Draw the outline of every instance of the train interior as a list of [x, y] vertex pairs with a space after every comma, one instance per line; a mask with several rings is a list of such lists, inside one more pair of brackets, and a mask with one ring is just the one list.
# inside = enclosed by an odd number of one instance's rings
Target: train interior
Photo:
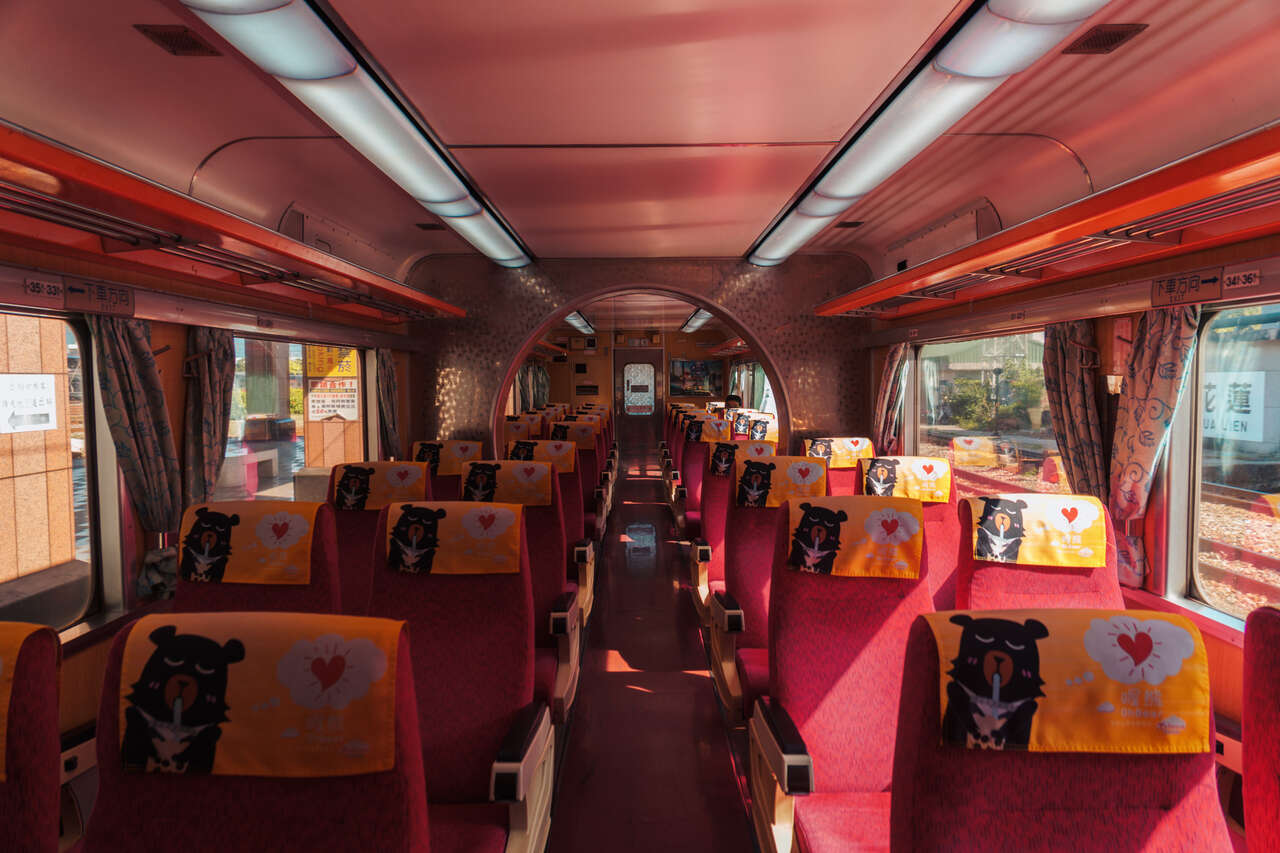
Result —
[[1280, 75], [1280, 5], [1271, 0], [540, 0], [445, 3], [426, 0], [11, 0], [0, 5], [0, 848], [7, 851], [224, 850], [587, 851], [1280, 850]]

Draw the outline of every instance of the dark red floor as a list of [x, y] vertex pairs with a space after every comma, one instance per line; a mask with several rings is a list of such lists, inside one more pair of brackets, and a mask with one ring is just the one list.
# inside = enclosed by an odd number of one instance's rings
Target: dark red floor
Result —
[[752, 851], [754, 845], [732, 763], [726, 731], [710, 679], [695, 611], [681, 583], [686, 573], [679, 544], [674, 541], [670, 514], [662, 500], [656, 438], [646, 426], [619, 424], [623, 480], [619, 483], [608, 531], [603, 566], [598, 570], [597, 597], [585, 649], [581, 678], [562, 766], [549, 846], [556, 853], [588, 851], [700, 851]]

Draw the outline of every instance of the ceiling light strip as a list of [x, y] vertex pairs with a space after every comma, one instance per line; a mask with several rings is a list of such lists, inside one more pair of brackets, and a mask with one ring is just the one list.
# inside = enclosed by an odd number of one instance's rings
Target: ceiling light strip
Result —
[[1079, 24], [1103, 7], [1109, 0], [988, 0], [955, 34], [928, 65], [924, 66], [828, 167], [795, 206], [763, 236], [749, 256], [749, 262], [763, 267], [781, 263], [868, 193], [904, 166], [981, 102], [1012, 75], [1025, 70], [1073, 32]]
[[698, 330], [714, 316], [709, 311], [699, 308], [694, 311], [685, 322], [681, 328], [681, 332], [686, 333], [692, 333]]
[[304, 0], [180, 0], [257, 66], [270, 74], [380, 170], [478, 250], [502, 266], [517, 268], [531, 261], [513, 235], [474, 197], [455, 170]]

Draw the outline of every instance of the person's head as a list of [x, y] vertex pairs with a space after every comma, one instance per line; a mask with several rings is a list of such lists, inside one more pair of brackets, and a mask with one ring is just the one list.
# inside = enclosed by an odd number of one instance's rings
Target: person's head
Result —
[[725, 404], [726, 408], [742, 408], [742, 400], [740, 396], [735, 394], [731, 394], [726, 397]]

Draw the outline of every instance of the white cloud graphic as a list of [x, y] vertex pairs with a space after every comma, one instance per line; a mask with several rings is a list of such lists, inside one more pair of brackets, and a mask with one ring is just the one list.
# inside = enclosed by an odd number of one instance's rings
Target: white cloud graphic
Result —
[[948, 473], [949, 467], [946, 462], [938, 459], [926, 458], [922, 459], [916, 458], [910, 464], [911, 471], [922, 481], [931, 484]]
[[555, 456], [559, 456], [566, 455], [570, 448], [575, 446], [567, 442], [551, 442], [548, 446], [550, 455]]
[[388, 469], [385, 474], [386, 479], [394, 488], [404, 488], [411, 485], [421, 478], [423, 472], [419, 467], [407, 466], [398, 466]]
[[547, 475], [548, 467], [545, 463], [538, 463], [526, 462], [523, 464], [517, 464], [512, 467], [518, 480], [527, 483], [535, 483], [541, 480]]
[[488, 507], [469, 510], [462, 518], [462, 526], [474, 539], [496, 538], [508, 529], [514, 522], [516, 516], [511, 510], [500, 507]]
[[1090, 527], [1099, 518], [1099, 505], [1093, 502], [1067, 499], [1063, 499], [1047, 508], [1048, 522], [1055, 528], [1065, 533], [1079, 533]]
[[1159, 721], [1157, 725], [1160, 730], [1166, 734], [1171, 735], [1179, 734], [1186, 729], [1186, 722], [1180, 717], [1176, 715], [1171, 715]]
[[788, 478], [797, 485], [807, 485], [815, 482], [822, 476], [824, 469], [822, 465], [814, 462], [795, 462], [788, 466], [787, 473]]
[[851, 452], [856, 453], [862, 450], [869, 443], [867, 438], [855, 437], [843, 440]]
[[457, 458], [465, 460], [470, 459], [475, 453], [478, 448], [477, 444], [468, 443], [452, 445], [450, 450]]
[[919, 533], [919, 522], [913, 515], [888, 508], [874, 510], [869, 514], [864, 524], [864, 528], [874, 542], [880, 544], [899, 544], [907, 542]]
[[271, 549], [285, 549], [297, 544], [308, 531], [310, 526], [308, 520], [302, 516], [285, 511], [264, 515], [259, 521], [255, 529], [255, 533], [262, 544]]
[[1108, 702], [1104, 702], [1097, 706], [1096, 710], [1101, 713], [1113, 713], [1116, 709], [1113, 703]]
[[1159, 619], [1143, 620], [1121, 614], [1108, 620], [1094, 619], [1084, 638], [1085, 649], [1090, 656], [1101, 665], [1106, 675], [1113, 680], [1125, 684], [1133, 684], [1143, 681], [1156, 687], [1167, 678], [1178, 674], [1183, 661], [1195, 652], [1195, 642], [1190, 633], [1178, 625]]
[[287, 688], [294, 703], [312, 710], [328, 708], [340, 710], [367, 694], [372, 684], [386, 675], [387, 663], [384, 652], [366, 638], [347, 639], [337, 634], [326, 634], [312, 641], [300, 640], [277, 663], [277, 679]]

